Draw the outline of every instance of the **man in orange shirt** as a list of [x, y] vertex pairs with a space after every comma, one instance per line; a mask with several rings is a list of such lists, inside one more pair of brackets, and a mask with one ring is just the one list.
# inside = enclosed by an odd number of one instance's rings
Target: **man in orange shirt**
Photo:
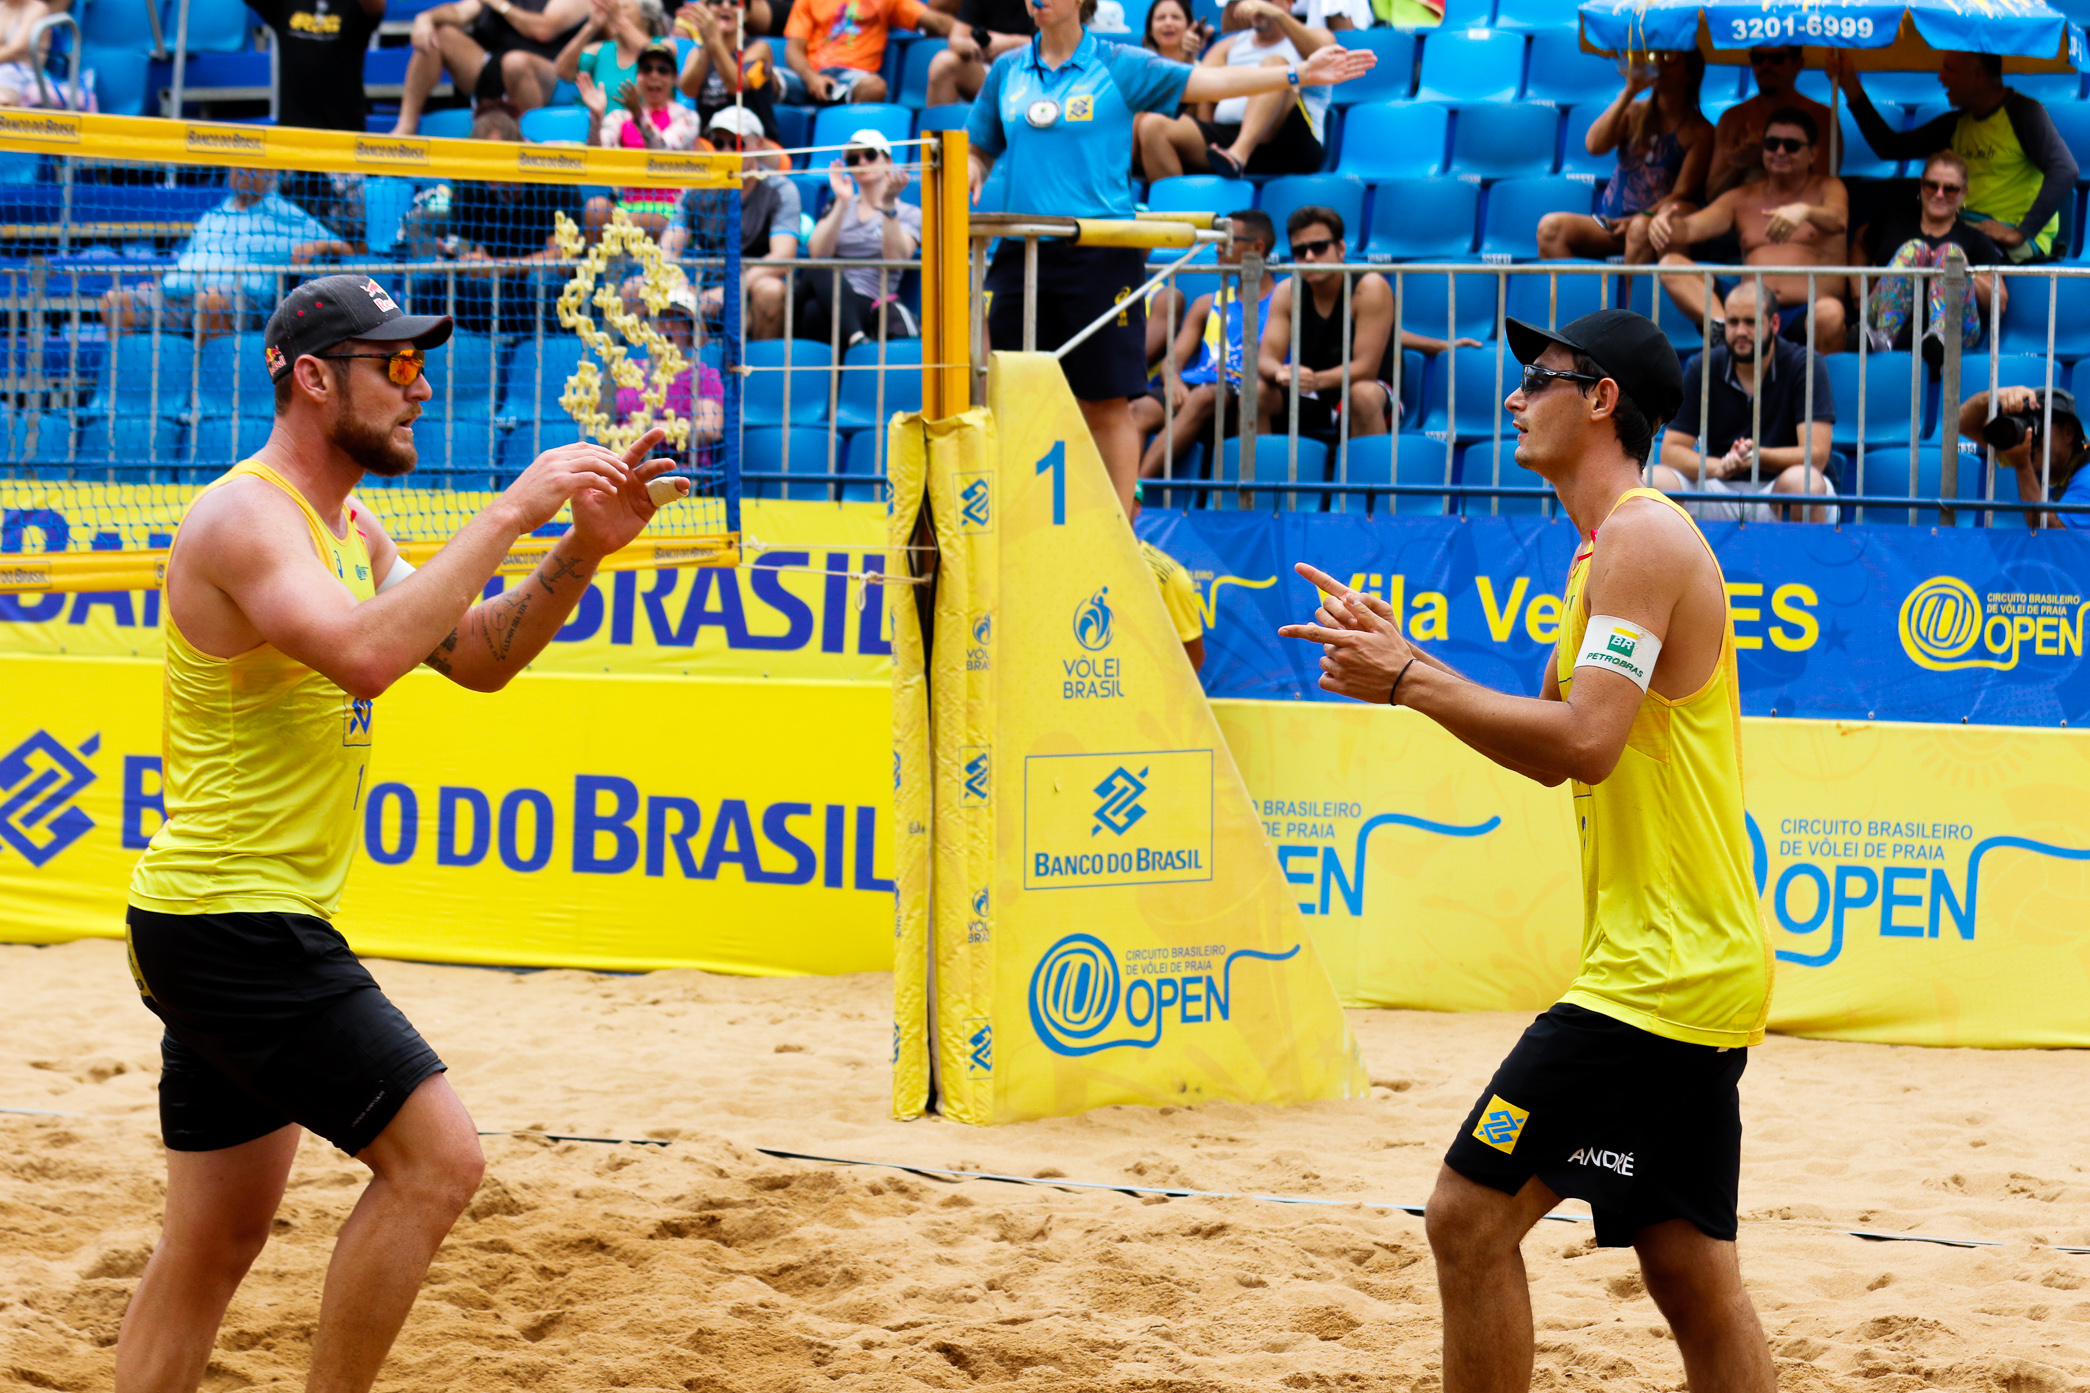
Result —
[[889, 30], [895, 27], [922, 30], [935, 35], [949, 35], [954, 24], [951, 16], [928, 8], [918, 0], [796, 0], [785, 25], [787, 67], [779, 73], [782, 100], [791, 104], [827, 105], [849, 102], [881, 102], [887, 100], [887, 86], [880, 74]]

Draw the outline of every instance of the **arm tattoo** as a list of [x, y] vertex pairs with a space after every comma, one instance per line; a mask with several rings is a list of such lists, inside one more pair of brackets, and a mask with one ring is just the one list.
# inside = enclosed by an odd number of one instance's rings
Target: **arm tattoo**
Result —
[[569, 558], [550, 554], [537, 570], [536, 577], [548, 593], [556, 593], [560, 582], [570, 577], [578, 578], [585, 583], [591, 576], [594, 568]]
[[425, 664], [446, 677], [452, 675], [452, 659], [460, 639], [460, 631], [454, 628], [433, 653], [424, 660]]
[[490, 653], [496, 662], [506, 662], [532, 598], [526, 587], [504, 594], [482, 607], [482, 633]]

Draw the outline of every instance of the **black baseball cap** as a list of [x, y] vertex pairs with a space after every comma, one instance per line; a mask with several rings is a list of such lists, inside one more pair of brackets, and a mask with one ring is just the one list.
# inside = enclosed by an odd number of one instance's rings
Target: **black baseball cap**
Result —
[[1546, 330], [1515, 319], [1505, 320], [1506, 333], [1511, 350], [1520, 363], [1532, 364], [1550, 344], [1560, 344], [1589, 356], [1651, 420], [1660, 423], [1672, 420], [1683, 402], [1682, 373], [1675, 349], [1651, 319], [1623, 309], [1602, 309], [1580, 317], [1557, 330]]
[[308, 281], [291, 291], [270, 318], [264, 332], [264, 357], [272, 382], [283, 378], [299, 356], [322, 353], [351, 338], [377, 342], [410, 341], [425, 350], [439, 346], [449, 339], [454, 325], [450, 316], [406, 315], [379, 284], [363, 274], [339, 274]]

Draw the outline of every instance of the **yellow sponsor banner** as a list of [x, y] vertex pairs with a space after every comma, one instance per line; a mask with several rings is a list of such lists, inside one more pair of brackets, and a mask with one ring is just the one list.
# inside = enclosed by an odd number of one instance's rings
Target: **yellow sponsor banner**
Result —
[[[2090, 734], [2061, 730], [1745, 718], [1744, 766], [1755, 875], [1778, 964], [1770, 1027], [1785, 1033], [1889, 1043], [1997, 1047], [2090, 1046], [2090, 953], [2083, 929], [2090, 913]], [[1501, 769], [1410, 712], [1322, 703], [1224, 701], [1213, 704], [1299, 905], [1348, 1004], [1452, 1010], [1540, 1010], [1557, 999], [1573, 975], [1581, 946], [1582, 890], [1568, 797]]]
[[[532, 671], [596, 674], [608, 672], [885, 681], [890, 660], [884, 507], [874, 504], [749, 500], [743, 504], [743, 546], [739, 567], [694, 564], [711, 556], [707, 539], [646, 535], [611, 560]], [[194, 487], [77, 485], [33, 482], [0, 484], [1, 546], [0, 573], [55, 562], [92, 566], [98, 558], [125, 559], [125, 552], [80, 550], [46, 553], [41, 548], [107, 536], [126, 546], [156, 538], [162, 549]], [[158, 658], [163, 654], [161, 594], [117, 588], [0, 595], [0, 652]], [[414, 490], [372, 490], [372, 506], [387, 526], [409, 530], [439, 507], [456, 512], [460, 523], [492, 496]], [[534, 568], [554, 543], [547, 538], [520, 540], [489, 594]], [[425, 559], [437, 545], [409, 545], [409, 558]]]
[[579, 145], [553, 148], [464, 139], [446, 139], [65, 112], [30, 112], [17, 109], [0, 112], [0, 150], [100, 156], [153, 163], [402, 174], [432, 178], [698, 188], [728, 188], [738, 177], [740, 155], [604, 149]]
[[[338, 923], [359, 952], [444, 961], [634, 969], [676, 967], [763, 974], [884, 970], [891, 962], [892, 864], [886, 689], [883, 684], [525, 675], [494, 697], [469, 693], [428, 672], [415, 672], [374, 703], [370, 781], [357, 800], [358, 852]], [[0, 656], [0, 940], [43, 942], [121, 934], [128, 877], [141, 848], [162, 820], [160, 665], [146, 660]]]
[[956, 1120], [985, 1123], [1068, 1114], [1107, 1104], [1226, 1100], [1280, 1102], [1359, 1095], [1365, 1086], [1360, 1057], [1315, 943], [1286, 883], [1056, 361], [1047, 355], [996, 354], [988, 388], [992, 411], [930, 426], [930, 492], [940, 550], [931, 700], [937, 770], [934, 1025], [943, 1111]]

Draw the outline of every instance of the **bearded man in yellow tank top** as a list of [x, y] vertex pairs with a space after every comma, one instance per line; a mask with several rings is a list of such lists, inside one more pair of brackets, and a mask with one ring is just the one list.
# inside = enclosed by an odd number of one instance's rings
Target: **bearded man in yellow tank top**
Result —
[[[450, 318], [405, 315], [374, 280], [338, 274], [296, 288], [270, 318], [262, 344], [276, 393], [274, 432], [263, 449], [196, 496], [179, 524], [167, 565], [164, 761], [168, 818], [133, 872], [128, 921], [131, 966], [143, 999], [164, 1023], [160, 1110], [169, 1171], [163, 1233], [121, 1325], [114, 1377], [118, 1393], [188, 1393], [201, 1383], [223, 1312], [269, 1233], [301, 1134], [309, 1128], [368, 1166], [373, 1176], [335, 1243], [313, 1339], [307, 1389], [359, 1393], [370, 1388], [440, 1242], [476, 1188], [483, 1166], [474, 1123], [446, 1080], [442, 1061], [384, 995], [329, 921], [339, 902], [356, 833], [378, 697], [421, 662], [472, 690], [497, 691], [551, 641], [603, 558], [632, 541], [654, 513], [647, 484], [672, 462], [644, 460], [662, 435], [653, 431], [622, 456], [585, 442], [547, 451], [418, 572], [352, 492], [367, 473], [397, 478], [415, 467], [412, 423], [430, 396], [424, 355], [449, 339]], [[481, 604], [481, 590], [516, 539], [544, 526], [570, 500], [573, 525], [527, 582]]]
[[1692, 1393], [1769, 1393], [1775, 1368], [1740, 1274], [1735, 1248], [1740, 1135], [1737, 1081], [1767, 1019], [1772, 960], [1757, 910], [1743, 810], [1735, 648], [1721, 569], [1690, 516], [1641, 482], [1651, 443], [1682, 401], [1675, 351], [1648, 319], [1604, 309], [1551, 332], [1508, 320], [1507, 339], [1526, 371], [1506, 404], [1518, 432], [1516, 461], [1548, 478], [1582, 539], [1566, 585], [1567, 618], [1539, 699], [1507, 695], [1473, 683], [1407, 640], [1389, 607], [1304, 564], [1297, 569], [1324, 593], [1313, 623], [1285, 626], [1280, 634], [1323, 644], [1321, 687], [1360, 700], [1412, 707], [1499, 764], [1550, 786], [1571, 782], [1582, 858], [1585, 909], [1580, 970], [1561, 1002], [1534, 1021], [1481, 1095], [1448, 1152], [1426, 1214], [1445, 1318], [1444, 1393], [1528, 1389], [1534, 1356], [1532, 1316], [1519, 1242], [1564, 1195], [1590, 1202], [1599, 1245], [1635, 1247], [1649, 1291], [1677, 1336]]

